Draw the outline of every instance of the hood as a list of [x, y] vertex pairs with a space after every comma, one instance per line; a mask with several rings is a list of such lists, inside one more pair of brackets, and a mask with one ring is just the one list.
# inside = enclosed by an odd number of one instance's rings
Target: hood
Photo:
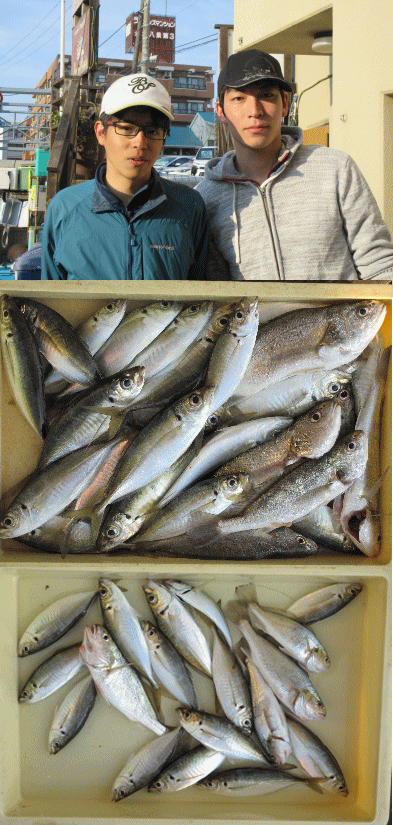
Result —
[[[240, 182], [250, 180], [237, 170], [235, 164], [235, 151], [231, 150], [221, 157], [212, 159], [206, 163], [204, 173], [205, 179], [216, 181], [236, 181]], [[277, 165], [273, 169], [279, 169], [282, 162], [288, 157], [288, 152], [292, 156], [303, 142], [303, 131], [297, 127], [284, 126], [281, 131], [282, 143], [282, 148]]]

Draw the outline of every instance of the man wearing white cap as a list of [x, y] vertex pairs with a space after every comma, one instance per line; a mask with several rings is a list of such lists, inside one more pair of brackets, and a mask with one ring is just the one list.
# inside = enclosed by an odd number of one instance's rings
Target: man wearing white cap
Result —
[[188, 186], [161, 179], [153, 166], [161, 151], [173, 117], [169, 95], [164, 87], [151, 76], [141, 73], [123, 77], [113, 83], [104, 95], [99, 119], [95, 125], [97, 141], [105, 150], [106, 161], [98, 167], [95, 179], [62, 190], [50, 201], [44, 225], [42, 260], [42, 278], [75, 280], [88, 279], [132, 280], [203, 279], [205, 275], [209, 237], [207, 213], [202, 197]]

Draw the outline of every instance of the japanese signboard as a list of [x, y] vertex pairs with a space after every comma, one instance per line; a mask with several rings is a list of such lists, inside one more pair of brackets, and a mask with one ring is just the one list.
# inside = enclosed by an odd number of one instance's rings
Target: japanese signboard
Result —
[[[168, 63], [173, 63], [175, 59], [175, 30], [176, 22], [174, 17], [170, 17], [158, 15], [150, 16], [149, 39], [149, 52], [150, 56], [157, 56], [159, 60], [162, 60]], [[134, 47], [138, 23], [138, 14], [134, 13], [126, 19], [126, 40], [125, 53], [132, 52]]]
[[85, 13], [81, 15], [72, 30], [72, 47], [71, 70], [71, 74], [80, 76], [88, 71], [91, 63], [91, 39], [92, 11], [89, 7]]

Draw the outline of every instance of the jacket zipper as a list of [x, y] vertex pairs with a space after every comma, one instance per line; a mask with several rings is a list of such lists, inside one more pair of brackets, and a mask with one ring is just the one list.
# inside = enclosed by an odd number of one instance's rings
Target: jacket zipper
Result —
[[266, 193], [266, 186], [259, 190], [261, 191], [262, 199], [269, 228], [273, 248], [277, 274], [278, 280], [282, 280], [279, 267], [278, 256], [275, 242], [272, 229], [272, 225], [270, 213]]

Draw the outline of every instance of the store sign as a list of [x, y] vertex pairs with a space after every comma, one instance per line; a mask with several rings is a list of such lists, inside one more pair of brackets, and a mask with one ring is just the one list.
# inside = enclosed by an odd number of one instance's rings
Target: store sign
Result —
[[[149, 35], [149, 52], [150, 56], [156, 56], [160, 59], [172, 64], [175, 59], [175, 30], [176, 24], [175, 17], [171, 17], [156, 15], [150, 16]], [[128, 53], [134, 50], [138, 21], [138, 14], [134, 13], [127, 18], [126, 23], [126, 41], [125, 52]]]
[[71, 74], [79, 76], [87, 72], [91, 64], [91, 43], [92, 11], [89, 7], [85, 13], [78, 18], [78, 21], [72, 30], [72, 46], [71, 69]]

